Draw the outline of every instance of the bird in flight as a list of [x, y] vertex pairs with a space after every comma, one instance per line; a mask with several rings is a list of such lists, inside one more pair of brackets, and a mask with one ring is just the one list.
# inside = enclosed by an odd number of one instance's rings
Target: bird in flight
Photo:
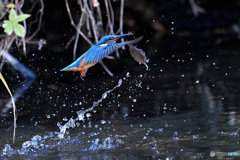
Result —
[[63, 71], [80, 71], [82, 77], [84, 76], [85, 70], [93, 66], [104, 58], [109, 55], [113, 52], [119, 48], [120, 48], [125, 45], [130, 45], [139, 42], [142, 38], [143, 36], [140, 37], [130, 41], [126, 41], [121, 43], [117, 43], [117, 39], [118, 40], [125, 37], [133, 35], [132, 31], [127, 34], [115, 35], [109, 35], [102, 37], [98, 43], [90, 48], [90, 49], [83, 54], [75, 61], [68, 66], [60, 70]]

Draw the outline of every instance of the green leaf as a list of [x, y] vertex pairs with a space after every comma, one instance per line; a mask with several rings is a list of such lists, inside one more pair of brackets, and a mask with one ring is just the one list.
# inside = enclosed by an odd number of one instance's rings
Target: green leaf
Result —
[[21, 37], [24, 37], [25, 35], [25, 30], [23, 26], [17, 23], [15, 23], [14, 22], [13, 27], [15, 34]]
[[14, 21], [16, 17], [16, 13], [14, 9], [12, 8], [9, 15], [9, 20], [13, 22]]
[[23, 21], [29, 17], [31, 16], [28, 14], [22, 14], [18, 16], [15, 18], [16, 23], [17, 22], [19, 22]]
[[17, 16], [16, 17], [16, 13], [14, 9], [13, 8], [10, 10], [9, 19], [10, 20], [5, 20], [3, 23], [2, 27], [6, 30], [3, 31], [9, 35], [11, 35], [13, 31], [14, 31], [14, 32], [17, 36], [24, 37], [25, 35], [25, 31], [24, 27], [20, 24], [17, 23], [23, 21], [29, 17], [31, 16], [28, 14], [24, 14]]
[[9, 25], [13, 25], [12, 24], [9, 20], [4, 20], [3, 25], [2, 24], [3, 28], [5, 28]]
[[3, 23], [3, 25], [2, 25], [5, 30], [3, 31], [9, 35], [11, 35], [13, 31], [13, 26], [12, 22], [11, 22], [7, 20], [6, 19]]

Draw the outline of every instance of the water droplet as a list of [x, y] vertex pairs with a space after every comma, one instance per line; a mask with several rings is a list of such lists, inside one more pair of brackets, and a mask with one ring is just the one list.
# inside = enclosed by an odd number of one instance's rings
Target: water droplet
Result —
[[122, 79], [119, 79], [119, 81], [117, 87], [120, 87], [122, 84]]
[[155, 132], [163, 132], [163, 128], [158, 128], [160, 129], [155, 130]]
[[107, 122], [105, 120], [101, 120], [101, 124], [105, 124]]
[[87, 113], [86, 116], [86, 117], [90, 117], [91, 115], [91, 113]]
[[105, 93], [102, 95], [102, 99], [105, 99], [107, 97], [107, 93]]

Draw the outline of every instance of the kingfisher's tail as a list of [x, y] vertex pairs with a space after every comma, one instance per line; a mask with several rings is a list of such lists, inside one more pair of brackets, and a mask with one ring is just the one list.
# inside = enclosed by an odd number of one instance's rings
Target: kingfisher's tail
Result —
[[66, 67], [60, 70], [61, 71], [79, 71], [79, 67], [78, 69], [79, 65], [83, 59], [82, 55], [81, 57], [80, 57], [75, 61]]
[[68, 71], [70, 69], [75, 67], [75, 65], [73, 63], [68, 66], [60, 70], [61, 71]]

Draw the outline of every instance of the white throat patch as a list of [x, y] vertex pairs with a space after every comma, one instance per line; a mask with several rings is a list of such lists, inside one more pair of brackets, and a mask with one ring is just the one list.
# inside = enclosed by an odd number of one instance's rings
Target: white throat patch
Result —
[[105, 44], [98, 45], [102, 47], [103, 46], [109, 45], [105, 43]]

